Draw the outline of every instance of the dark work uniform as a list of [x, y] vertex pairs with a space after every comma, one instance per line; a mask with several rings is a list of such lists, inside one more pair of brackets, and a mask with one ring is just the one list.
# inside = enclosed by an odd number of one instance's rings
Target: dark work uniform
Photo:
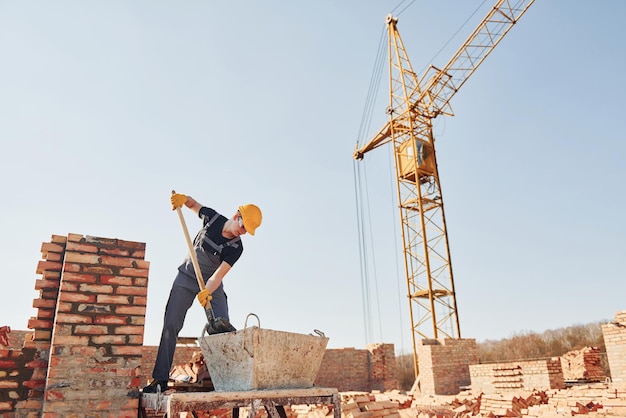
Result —
[[[191, 306], [200, 290], [189, 253], [183, 263], [179, 266], [177, 275], [174, 281], [165, 310], [163, 330], [152, 376], [156, 381], [168, 381], [178, 336], [183, 326], [187, 311]], [[210, 208], [202, 207], [199, 212], [199, 216], [202, 220], [203, 226], [194, 239], [194, 248], [205, 284], [222, 262], [226, 262], [232, 267], [242, 254], [243, 246], [239, 236], [232, 239], [222, 237], [222, 230], [227, 218]], [[216, 317], [223, 317], [229, 320], [227, 297], [222, 283], [212, 294], [211, 306]]]

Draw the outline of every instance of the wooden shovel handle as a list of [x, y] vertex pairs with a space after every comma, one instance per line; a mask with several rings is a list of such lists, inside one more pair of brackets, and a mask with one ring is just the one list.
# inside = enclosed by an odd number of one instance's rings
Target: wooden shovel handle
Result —
[[[192, 261], [200, 290], [205, 290], [205, 285], [197, 258], [192, 241], [190, 237], [186, 223], [180, 207], [175, 209], [176, 210], [181, 223]], [[172, 190], [172, 195], [176, 193]]]

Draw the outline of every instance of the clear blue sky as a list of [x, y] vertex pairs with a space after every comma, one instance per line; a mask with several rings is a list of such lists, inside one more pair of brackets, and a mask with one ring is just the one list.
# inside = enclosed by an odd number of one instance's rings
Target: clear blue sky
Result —
[[[239, 204], [253, 202], [264, 210], [264, 222], [255, 237], [244, 237], [246, 252], [225, 280], [234, 325], [241, 327], [248, 312], [257, 313], [264, 328], [305, 333], [319, 328], [330, 338], [329, 347], [364, 347], [367, 342], [395, 343], [397, 351], [410, 351], [410, 328], [398, 239], [397, 211], [387, 147], [366, 155], [376, 246], [377, 297], [369, 307], [362, 304], [352, 158], [386, 14], [401, 11], [398, 26], [413, 65], [420, 74], [427, 65], [443, 66], [496, 1], [415, 1], [408, 8], [396, 1], [349, 0], [213, 2], [209, 1], [0, 1], [0, 122], [2, 198], [0, 222], [0, 279], [3, 290], [0, 324], [24, 330], [32, 316], [40, 248], [51, 236], [72, 233], [145, 242], [151, 267], [144, 343], [157, 345], [164, 307], [176, 269], [187, 251], [179, 220], [168, 204], [172, 188], [230, 216]], [[623, 1], [538, 0], [452, 100], [455, 117], [437, 119], [435, 130], [462, 336], [479, 340], [504, 338], [519, 333], [612, 319], [616, 311], [626, 309], [624, 192], [626, 147], [625, 134], [626, 57]], [[372, 135], [385, 123], [387, 75], [385, 71], [371, 127]], [[182, 336], [199, 336], [205, 319], [198, 305], [190, 309]], [[187, 222], [193, 234], [200, 222], [187, 210]], [[373, 323], [365, 324], [363, 309], [373, 312]], [[367, 325], [376, 332], [366, 337]]]

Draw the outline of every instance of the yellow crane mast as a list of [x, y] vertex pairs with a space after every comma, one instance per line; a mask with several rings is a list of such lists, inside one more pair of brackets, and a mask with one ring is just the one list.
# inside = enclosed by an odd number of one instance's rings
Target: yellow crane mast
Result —
[[461, 338], [460, 328], [440, 181], [437, 164], [432, 120], [441, 114], [453, 116], [449, 101], [535, 0], [499, 0], [443, 69], [431, 66], [420, 79], [412, 68], [397, 27], [398, 18], [388, 15], [387, 19], [390, 89], [389, 121], [370, 141], [355, 150], [353, 157], [360, 161], [366, 153], [389, 142], [393, 147], [403, 246], [403, 250], [411, 323], [415, 372], [417, 378], [417, 339], [422, 338]]

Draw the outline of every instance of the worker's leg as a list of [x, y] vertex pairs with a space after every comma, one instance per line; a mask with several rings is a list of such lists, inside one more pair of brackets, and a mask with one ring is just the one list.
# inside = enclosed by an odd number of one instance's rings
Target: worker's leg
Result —
[[198, 286], [195, 278], [179, 272], [172, 286], [165, 311], [163, 328], [152, 377], [158, 381], [165, 381], [169, 380], [169, 374], [172, 366], [175, 349], [177, 342], [178, 335], [183, 326], [187, 311], [191, 306], [197, 293]]

